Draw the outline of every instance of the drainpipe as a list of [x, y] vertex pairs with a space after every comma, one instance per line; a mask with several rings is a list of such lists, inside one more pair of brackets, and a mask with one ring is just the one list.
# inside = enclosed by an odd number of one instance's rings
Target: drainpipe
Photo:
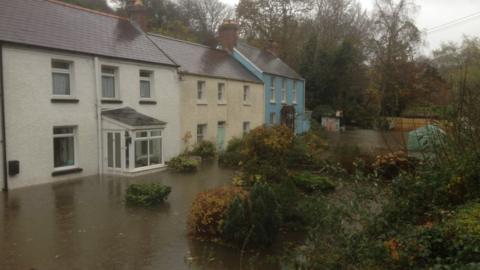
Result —
[[1, 139], [3, 143], [2, 152], [3, 164], [3, 181], [4, 179], [3, 191], [7, 192], [9, 188], [8, 185], [7, 162], [6, 138], [5, 112], [5, 101], [4, 88], [3, 65], [3, 45], [4, 44], [0, 43], [0, 91], [1, 105], [0, 103], [1, 109], [1, 128], [2, 130], [1, 135]]
[[100, 77], [99, 60], [96, 55], [94, 58], [94, 71], [95, 87], [96, 102], [97, 124], [97, 139], [98, 161], [98, 173], [99, 175], [103, 174], [103, 153], [102, 132], [102, 121], [101, 114], [102, 110], [101, 103], [101, 96], [100, 91], [101, 87], [100, 82]]

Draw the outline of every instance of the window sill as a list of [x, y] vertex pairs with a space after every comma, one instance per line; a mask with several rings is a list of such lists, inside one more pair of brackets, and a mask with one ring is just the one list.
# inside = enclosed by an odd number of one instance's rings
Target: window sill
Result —
[[243, 106], [248, 106], [248, 107], [253, 105], [249, 104], [251, 103], [243, 103]]
[[225, 102], [218, 102], [217, 105], [220, 106], [225, 106], [228, 104]]
[[51, 103], [79, 103], [79, 99], [71, 98], [51, 98]]
[[139, 104], [144, 105], [155, 105], [158, 103], [154, 100], [141, 100], [140, 99]]
[[208, 105], [208, 103], [204, 101], [197, 101], [196, 105], [197, 104], [198, 105], [202, 105], [203, 106]]
[[50, 174], [53, 176], [60, 176], [70, 174], [79, 173], [83, 171], [83, 169], [81, 168], [73, 168], [69, 169], [62, 169], [55, 171], [54, 171]]
[[102, 99], [101, 102], [103, 104], [122, 104], [123, 102], [122, 100], [114, 99]]
[[276, 104], [276, 101], [274, 101], [270, 100], [270, 104]]

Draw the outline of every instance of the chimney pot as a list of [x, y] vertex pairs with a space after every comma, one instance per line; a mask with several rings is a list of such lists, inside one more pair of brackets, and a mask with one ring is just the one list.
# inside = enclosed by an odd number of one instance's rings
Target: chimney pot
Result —
[[143, 3], [143, 0], [128, 0], [125, 7], [128, 17], [131, 21], [137, 24], [143, 31], [148, 32], [148, 25], [147, 10]]
[[218, 41], [223, 49], [230, 53], [234, 51], [233, 50], [237, 44], [238, 40], [238, 25], [236, 21], [234, 20], [228, 19], [223, 21], [218, 30]]
[[278, 44], [275, 40], [271, 39], [270, 39], [266, 48], [264, 49], [273, 55], [276, 56], [278, 56], [279, 45]]

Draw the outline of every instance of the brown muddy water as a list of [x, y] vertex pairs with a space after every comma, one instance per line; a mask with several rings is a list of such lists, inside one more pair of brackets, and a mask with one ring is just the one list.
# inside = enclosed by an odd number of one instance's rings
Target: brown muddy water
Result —
[[338, 145], [342, 144], [345, 145], [356, 146], [363, 152], [390, 151], [405, 150], [408, 136], [408, 132], [398, 131], [381, 131], [365, 129], [353, 129], [343, 132], [331, 132], [327, 133], [329, 145]]
[[[91, 177], [67, 182], [30, 187], [11, 191], [0, 195], [0, 269], [10, 270], [23, 269], [198, 269], [238, 269], [240, 262], [239, 251], [189, 239], [187, 235], [186, 222], [191, 204], [197, 193], [213, 188], [229, 184], [234, 172], [221, 169], [214, 163], [205, 164], [197, 174], [178, 174], [166, 171], [134, 178], [106, 177]], [[124, 202], [124, 194], [129, 183], [155, 182], [171, 186], [173, 190], [166, 203], [160, 207], [151, 209], [127, 207]]]

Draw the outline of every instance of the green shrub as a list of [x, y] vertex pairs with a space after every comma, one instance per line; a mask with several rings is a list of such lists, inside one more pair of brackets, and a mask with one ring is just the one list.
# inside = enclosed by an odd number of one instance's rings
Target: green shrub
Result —
[[155, 206], [161, 203], [166, 200], [171, 191], [171, 187], [167, 186], [164, 186], [160, 184], [152, 183], [147, 184], [132, 184], [127, 188], [126, 195], [126, 200], [127, 204], [139, 206], [145, 206], [149, 207], [151, 206]]
[[336, 186], [334, 182], [325, 176], [314, 175], [308, 172], [304, 172], [293, 176], [294, 183], [297, 187], [305, 192], [309, 193], [321, 191], [319, 192], [330, 192], [335, 190]]
[[235, 187], [223, 187], [206, 191], [198, 194], [195, 199], [192, 205], [188, 219], [188, 230], [190, 234], [196, 237], [211, 240], [218, 240], [222, 238], [223, 234], [223, 226], [228, 208], [233, 200], [238, 197], [243, 199], [247, 197], [247, 192], [241, 188]]
[[171, 159], [167, 164], [172, 170], [179, 172], [191, 172], [196, 171], [199, 167], [200, 163], [199, 160], [195, 159], [195, 158], [183, 155], [179, 156]]
[[304, 224], [305, 219], [301, 212], [299, 211], [298, 206], [299, 203], [303, 198], [302, 194], [298, 190], [294, 183], [292, 179], [286, 179], [273, 187], [273, 190], [277, 199], [279, 206], [279, 211], [281, 215], [283, 224], [288, 227], [295, 229]]
[[241, 166], [245, 159], [245, 156], [242, 154], [243, 140], [238, 138], [232, 138], [228, 143], [227, 147], [225, 151], [219, 154], [219, 164], [222, 166], [232, 168], [237, 168]]
[[202, 157], [204, 159], [212, 158], [215, 157], [216, 153], [216, 148], [215, 144], [209, 141], [202, 141], [194, 146], [193, 150], [191, 152], [192, 155], [194, 155]]
[[248, 203], [239, 198], [233, 199], [228, 208], [223, 228], [223, 236], [225, 241], [241, 246], [244, 244], [260, 246], [268, 246], [272, 244], [280, 228], [281, 219], [279, 205], [271, 188], [266, 184], [260, 183], [256, 183], [253, 187], [248, 198]]

